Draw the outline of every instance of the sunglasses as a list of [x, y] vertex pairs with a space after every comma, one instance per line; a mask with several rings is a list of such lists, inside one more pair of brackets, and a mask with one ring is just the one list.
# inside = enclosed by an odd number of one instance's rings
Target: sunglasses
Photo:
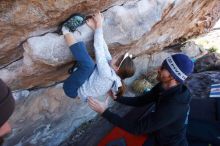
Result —
[[132, 59], [132, 54], [130, 54], [127, 52], [124, 56], [118, 67], [119, 69], [125, 59], [128, 57]]

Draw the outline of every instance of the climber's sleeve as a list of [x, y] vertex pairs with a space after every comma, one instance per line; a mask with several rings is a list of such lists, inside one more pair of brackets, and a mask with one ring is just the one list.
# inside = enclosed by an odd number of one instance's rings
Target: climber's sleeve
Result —
[[103, 40], [104, 40], [103, 36], [103, 32], [102, 28], [99, 28], [95, 30], [94, 39], [94, 45], [96, 60], [97, 67], [98, 69], [98, 73], [102, 76], [111, 76], [111, 69], [109, 65], [108, 61], [105, 55], [105, 51], [103, 46], [105, 45]]
[[102, 36], [103, 40], [103, 46], [104, 44], [103, 48], [104, 47], [105, 56], [108, 62], [112, 60], [112, 57], [108, 49], [108, 47], [103, 37]]

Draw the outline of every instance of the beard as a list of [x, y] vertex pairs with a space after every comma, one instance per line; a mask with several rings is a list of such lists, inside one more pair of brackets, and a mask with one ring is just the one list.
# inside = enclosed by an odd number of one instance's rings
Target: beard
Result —
[[159, 72], [156, 78], [158, 81], [165, 84], [170, 82], [170, 81], [173, 79], [169, 77], [171, 76], [162, 76]]

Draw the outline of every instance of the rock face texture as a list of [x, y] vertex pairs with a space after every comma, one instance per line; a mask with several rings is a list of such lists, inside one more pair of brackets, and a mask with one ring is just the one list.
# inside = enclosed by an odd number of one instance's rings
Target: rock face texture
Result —
[[103, 10], [114, 5], [118, 5], [122, 4], [125, 0], [101, 0], [97, 1], [81, 0], [80, 1], [72, 0], [57, 1], [53, 0], [43, 1], [34, 0], [30, 1], [26, 0], [19, 1], [19, 0], [14, 1], [12, 0], [2, 0], [0, 3], [0, 24], [1, 30], [0, 37], [2, 42], [0, 47], [1, 51], [0, 57], [1, 61], [0, 60], [1, 65], [7, 64], [13, 60], [15, 60], [18, 56], [22, 56], [22, 52], [19, 47], [27, 38], [38, 35], [41, 35], [50, 31], [54, 29], [59, 23], [63, 21], [67, 18], [73, 13], [80, 12], [87, 14], [95, 11], [98, 9]]
[[201, 72], [211, 70], [220, 70], [220, 54], [218, 53], [210, 53], [206, 55], [201, 58], [199, 58], [195, 65], [195, 72]]
[[67, 138], [75, 128], [79, 126], [83, 121], [87, 121], [94, 117], [97, 114], [88, 107], [87, 103], [83, 102], [78, 99], [72, 99], [65, 96], [62, 89], [62, 85], [60, 84], [55, 86], [34, 91], [29, 92], [24, 89], [23, 93], [19, 92], [14, 93], [14, 95], [17, 99], [17, 103], [15, 111], [11, 119], [11, 123], [13, 126], [13, 132], [10, 137], [6, 142], [5, 145], [11, 146], [12, 145], [46, 145], [50, 145], [52, 146], [57, 145]]
[[193, 74], [188, 80], [187, 82], [186, 82], [192, 94], [192, 98], [199, 99], [201, 99], [208, 98], [210, 93], [210, 88], [212, 84], [218, 84], [220, 81], [220, 72], [218, 71], [204, 71], [206, 72], [197, 73]]
[[[22, 89], [51, 84], [63, 80], [66, 76], [65, 65], [70, 62], [72, 58], [68, 49], [62, 37], [55, 33], [46, 33], [53, 30], [58, 24], [66, 19], [70, 15], [75, 12], [81, 12], [89, 14], [98, 8], [102, 10], [108, 7], [110, 8], [103, 12], [105, 17], [104, 28], [104, 35], [107, 42], [113, 55], [117, 57], [126, 51], [133, 53], [138, 56], [142, 54], [163, 50], [162, 48], [178, 40], [187, 38], [191, 36], [206, 32], [212, 27], [218, 18], [220, 5], [217, 0], [212, 1], [204, 0], [200, 2], [196, 1], [164, 1], [160, 0], [154, 1], [142, 0], [138, 1], [132, 0], [123, 3], [123, 5], [115, 5], [124, 1], [97, 1], [93, 2], [89, 1], [67, 1], [63, 2], [51, 1], [47, 3], [36, 1], [27, 2], [17, 1], [13, 2], [5, 1], [1, 1], [2, 6], [6, 5], [1, 13], [1, 30], [0, 37], [3, 43], [0, 46], [1, 51], [0, 58], [1, 65], [8, 64], [0, 73], [5, 81], [14, 89]], [[79, 29], [81, 35], [76, 32], [77, 38], [91, 43], [92, 37], [92, 33], [86, 25], [86, 24]], [[14, 61], [20, 57], [23, 58], [18, 61]], [[46, 77], [46, 80], [38, 80]], [[60, 70], [55, 75], [56, 70]], [[109, 7], [113, 5], [117, 6]]]
[[[220, 5], [219, 0], [204, 0], [200, 1], [194, 0], [126, 0], [101, 0], [97, 1], [85, 0], [78, 1], [74, 0], [55, 1], [55, 0], [42, 1], [34, 0], [30, 1], [26, 0], [1, 0], [0, 3], [0, 71], [0, 76], [15, 92], [15, 96], [17, 100], [17, 105], [16, 110], [11, 119], [14, 128], [12, 133], [7, 139], [5, 145], [46, 145], [48, 146], [57, 145], [70, 135], [75, 128], [83, 122], [95, 116], [95, 114], [88, 108], [87, 103], [83, 103], [66, 97], [62, 90], [62, 81], [68, 76], [67, 71], [74, 59], [71, 55], [64, 41], [63, 36], [56, 33], [57, 26], [72, 14], [78, 12], [83, 13], [87, 15], [91, 14], [97, 10], [101, 10], [105, 18], [104, 23], [104, 36], [106, 41], [113, 56], [117, 57], [128, 51], [136, 56], [134, 61], [137, 65], [137, 71], [134, 77], [125, 82], [129, 85], [133, 79], [142, 73], [157, 67], [170, 52], [168, 51], [162, 52], [163, 48], [168, 46], [209, 31], [209, 30], [219, 18], [220, 14]], [[75, 32], [74, 34], [78, 40], [85, 41], [91, 56], [93, 53], [92, 46], [93, 33], [86, 24], [79, 28], [79, 32]]]

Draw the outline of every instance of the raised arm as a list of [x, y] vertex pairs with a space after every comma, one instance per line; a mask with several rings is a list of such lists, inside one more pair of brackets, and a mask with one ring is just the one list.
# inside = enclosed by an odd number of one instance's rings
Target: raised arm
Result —
[[[112, 57], [108, 49], [108, 47], [104, 39], [103, 35], [99, 38], [102, 40], [103, 44], [103, 46], [105, 54], [105, 58], [106, 58], [108, 62], [112, 60]], [[95, 31], [97, 26], [96, 24], [97, 24], [94, 18], [94, 15], [93, 17], [88, 19], [86, 22], [89, 27], [93, 30]], [[103, 19], [103, 16], [100, 14], [102, 18]], [[103, 21], [105, 20], [101, 20]]]
[[96, 27], [94, 35], [94, 47], [96, 59], [96, 62], [99, 74], [102, 76], [111, 76], [111, 68], [105, 55], [105, 51], [104, 46], [105, 44], [103, 36], [103, 32], [102, 25], [103, 17], [102, 17], [100, 12], [96, 14], [95, 14], [93, 18], [96, 24]]
[[99, 28], [95, 30], [94, 39], [94, 46], [95, 52], [96, 62], [99, 74], [102, 76], [110, 76], [111, 74], [111, 69], [107, 59], [105, 55], [105, 51], [104, 51], [102, 35], [103, 35], [102, 32], [102, 28]]
[[103, 39], [103, 43], [104, 47], [103, 45], [104, 48], [105, 56], [108, 62], [112, 60], [112, 57], [108, 49], [108, 47], [104, 39], [104, 36]]

